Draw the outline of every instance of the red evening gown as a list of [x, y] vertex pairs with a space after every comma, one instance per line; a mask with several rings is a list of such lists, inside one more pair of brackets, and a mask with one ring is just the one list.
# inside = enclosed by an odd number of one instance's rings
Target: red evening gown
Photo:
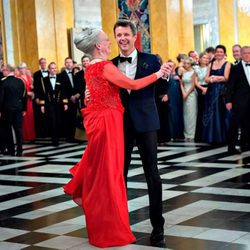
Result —
[[[27, 101], [27, 107], [26, 114], [23, 118], [23, 124], [22, 122], [23, 128], [22, 130], [23, 134], [23, 140], [26, 141], [30, 141], [35, 140], [36, 137], [34, 124], [34, 120], [33, 105], [31, 96], [28, 96]], [[27, 93], [32, 91], [32, 79], [30, 75], [26, 74], [25, 77], [23, 75], [19, 74], [16, 77], [20, 78], [24, 82], [26, 89]]]
[[105, 65], [112, 62], [102, 61], [88, 66], [85, 73], [86, 82], [91, 96], [87, 108], [83, 109], [84, 123], [88, 139], [88, 144], [82, 158], [79, 163], [69, 170], [74, 177], [64, 187], [64, 191], [72, 196], [75, 202], [82, 207], [85, 214], [88, 235], [90, 244], [100, 247], [122, 246], [134, 242], [135, 238], [130, 229], [128, 212], [126, 191], [123, 174], [124, 162], [124, 145], [123, 122], [123, 108], [120, 99], [119, 92], [119, 88], [106, 80], [103, 76], [103, 70]]

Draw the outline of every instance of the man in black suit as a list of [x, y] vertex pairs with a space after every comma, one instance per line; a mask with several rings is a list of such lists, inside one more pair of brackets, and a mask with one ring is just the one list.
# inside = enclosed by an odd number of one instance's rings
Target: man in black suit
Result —
[[230, 74], [229, 79], [227, 90], [226, 101], [226, 106], [228, 110], [232, 110], [232, 122], [231, 127], [229, 132], [228, 153], [239, 153], [235, 148], [237, 141], [237, 134], [235, 132], [239, 126], [241, 129], [241, 140], [240, 142], [242, 151], [249, 150], [250, 148], [250, 94], [250, 46], [245, 46], [241, 48], [241, 53], [242, 61], [232, 67]]
[[234, 64], [238, 64], [241, 60], [241, 45], [237, 44], [234, 44], [232, 47], [232, 52], [234, 59], [235, 59]]
[[66, 97], [68, 100], [68, 109], [66, 113], [65, 111], [63, 116], [64, 130], [64, 134], [67, 142], [73, 142], [74, 140], [76, 124], [76, 115], [78, 103], [80, 96], [80, 90], [75, 77], [72, 72], [73, 66], [73, 61], [71, 58], [67, 57], [64, 62], [65, 68], [58, 76], [58, 79], [60, 83], [62, 83]]
[[27, 102], [26, 89], [24, 83], [21, 79], [14, 77], [15, 68], [8, 64], [3, 66], [3, 71], [6, 76], [7, 77], [2, 79], [0, 95], [0, 115], [3, 123], [4, 135], [4, 146], [2, 149], [6, 146], [7, 150], [6, 154], [15, 155], [15, 148], [12, 133], [12, 126], [15, 133], [17, 146], [16, 151], [16, 156], [21, 156], [23, 152], [22, 145], [22, 118], [26, 113]]
[[40, 109], [39, 101], [37, 97], [37, 95], [40, 91], [41, 93], [42, 83], [42, 79], [43, 79], [48, 76], [49, 73], [47, 69], [47, 63], [46, 58], [41, 58], [40, 57], [39, 62], [40, 69], [34, 73], [33, 77], [33, 81], [35, 98], [33, 103], [34, 109], [34, 116], [36, 133], [37, 137], [46, 137], [47, 134], [47, 130], [44, 118], [44, 115], [41, 114]]
[[47, 126], [50, 130], [53, 145], [58, 147], [59, 141], [60, 131], [63, 125], [62, 123], [61, 116], [63, 111], [67, 111], [68, 107], [67, 105], [68, 101], [62, 85], [57, 76], [57, 68], [55, 63], [51, 62], [48, 67], [49, 72], [49, 76], [42, 79], [42, 87], [37, 94], [39, 101], [41, 112], [45, 114], [45, 118]]
[[80, 94], [81, 94], [80, 99], [80, 106], [81, 108], [85, 106], [84, 103], [84, 93], [86, 88], [86, 84], [84, 76], [86, 68], [90, 61], [90, 56], [86, 55], [85, 55], [81, 58], [82, 66], [82, 70], [76, 73], [76, 76], [77, 86], [79, 86]]
[[[125, 164], [124, 168], [125, 181], [127, 181], [128, 168], [131, 160], [131, 156], [135, 141], [139, 150], [148, 187], [149, 201], [149, 210], [150, 220], [153, 227], [153, 230], [150, 238], [152, 245], [158, 245], [164, 243], [164, 219], [162, 215], [162, 183], [157, 166], [157, 131], [160, 127], [159, 118], [155, 101], [155, 85], [152, 84], [140, 90], [132, 91], [121, 89], [121, 98], [125, 109], [124, 116], [125, 150]], [[129, 78], [136, 79], [144, 77], [158, 71], [161, 66], [156, 56], [154, 55], [143, 53], [136, 50], [135, 45], [137, 31], [135, 26], [130, 20], [118, 20], [114, 26], [114, 32], [116, 40], [121, 52], [120, 55], [112, 60], [115, 65]], [[171, 71], [171, 65], [169, 65], [169, 75]]]

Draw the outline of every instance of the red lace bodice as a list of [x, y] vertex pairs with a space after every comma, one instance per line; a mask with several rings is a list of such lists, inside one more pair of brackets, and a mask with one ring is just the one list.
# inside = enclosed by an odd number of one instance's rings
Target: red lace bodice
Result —
[[120, 96], [120, 90], [117, 86], [106, 80], [103, 76], [103, 70], [105, 65], [113, 62], [107, 61], [103, 61], [92, 64], [91, 64], [87, 66], [85, 74], [86, 84], [90, 92], [90, 100], [87, 106], [87, 109], [92, 109], [95, 111], [101, 111], [107, 109], [115, 109], [123, 111], [123, 107], [121, 103]]

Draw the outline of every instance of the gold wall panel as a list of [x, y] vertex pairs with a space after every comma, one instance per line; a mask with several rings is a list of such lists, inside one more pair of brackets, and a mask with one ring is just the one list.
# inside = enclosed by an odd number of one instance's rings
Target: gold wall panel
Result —
[[250, 21], [250, 16], [249, 16], [245, 13], [238, 10], [238, 36], [239, 44], [243, 45], [241, 46], [248, 45], [249, 47], [250, 43], [250, 27], [249, 29]]
[[110, 58], [116, 57], [118, 55], [119, 51], [115, 38], [114, 39], [113, 27], [118, 18], [118, 9], [117, 0], [101, 0], [101, 10], [102, 24], [102, 28], [105, 33], [107, 33], [108, 37], [110, 38], [111, 44], [111, 51]]
[[227, 49], [227, 53], [228, 57], [226, 58], [230, 61], [233, 61], [232, 52], [232, 45], [235, 44], [235, 38], [234, 19], [234, 0], [228, 0], [226, 1], [222, 0], [218, 0], [219, 21], [219, 28], [220, 44], [223, 44]]

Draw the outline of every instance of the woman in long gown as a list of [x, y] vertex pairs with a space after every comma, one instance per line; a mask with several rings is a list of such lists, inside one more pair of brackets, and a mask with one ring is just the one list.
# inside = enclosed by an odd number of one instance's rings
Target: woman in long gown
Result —
[[91, 98], [87, 105], [82, 111], [84, 118], [84, 125], [88, 139], [88, 144], [81, 160], [70, 171], [73, 177], [64, 187], [64, 191], [68, 194], [72, 196], [75, 202], [82, 207], [85, 215], [88, 234], [90, 244], [100, 247], [106, 247], [126, 245], [135, 241], [135, 238], [130, 229], [128, 212], [126, 191], [123, 174], [124, 170], [124, 145], [123, 122], [123, 109], [119, 94], [119, 87], [130, 89], [137, 89], [142, 88], [155, 81], [166, 73], [168, 73], [164, 67], [156, 73], [144, 78], [137, 80], [132, 80], [123, 75], [111, 62], [107, 61], [107, 57], [110, 52], [110, 42], [105, 33], [99, 30], [85, 28], [78, 36], [75, 41], [77, 48], [88, 54], [92, 55], [93, 59], [87, 68], [85, 74], [86, 83], [90, 93]]
[[183, 99], [183, 107], [184, 129], [184, 136], [186, 141], [193, 141], [195, 136], [196, 125], [197, 117], [197, 93], [195, 87], [195, 76], [196, 78], [194, 71], [192, 67], [192, 58], [187, 57], [184, 61], [184, 67], [185, 71], [182, 75], [181, 84], [181, 88]]
[[18, 71], [19, 73], [15, 76], [23, 80], [27, 93], [27, 110], [26, 114], [23, 118], [23, 140], [26, 141], [32, 141], [36, 139], [35, 129], [34, 120], [33, 105], [32, 100], [34, 96], [33, 87], [33, 81], [30, 74], [28, 73], [27, 69], [27, 65], [23, 62], [18, 65]]
[[199, 66], [195, 67], [196, 80], [195, 84], [198, 95], [198, 111], [196, 129], [195, 140], [196, 142], [200, 142], [201, 141], [202, 129], [202, 117], [204, 109], [205, 100], [205, 96], [207, 91], [207, 88], [208, 86], [205, 80], [207, 73], [209, 61], [207, 54], [205, 52], [201, 52], [199, 56]]
[[206, 77], [206, 82], [208, 83], [208, 87], [205, 99], [204, 111], [202, 119], [203, 126], [202, 137], [202, 141], [209, 143], [222, 144], [227, 142], [227, 138], [230, 124], [230, 112], [226, 109], [225, 102], [225, 92], [226, 86], [230, 71], [231, 64], [225, 60], [226, 54], [226, 48], [222, 45], [217, 45], [215, 52], [215, 60], [209, 65], [208, 70]]
[[182, 94], [180, 86], [180, 77], [178, 74], [178, 68], [173, 69], [169, 80], [168, 95], [168, 99], [169, 97], [168, 103], [169, 111], [168, 115], [169, 123], [170, 135], [171, 139], [176, 140], [181, 140], [184, 138], [183, 131], [184, 127], [183, 114], [183, 103]]

